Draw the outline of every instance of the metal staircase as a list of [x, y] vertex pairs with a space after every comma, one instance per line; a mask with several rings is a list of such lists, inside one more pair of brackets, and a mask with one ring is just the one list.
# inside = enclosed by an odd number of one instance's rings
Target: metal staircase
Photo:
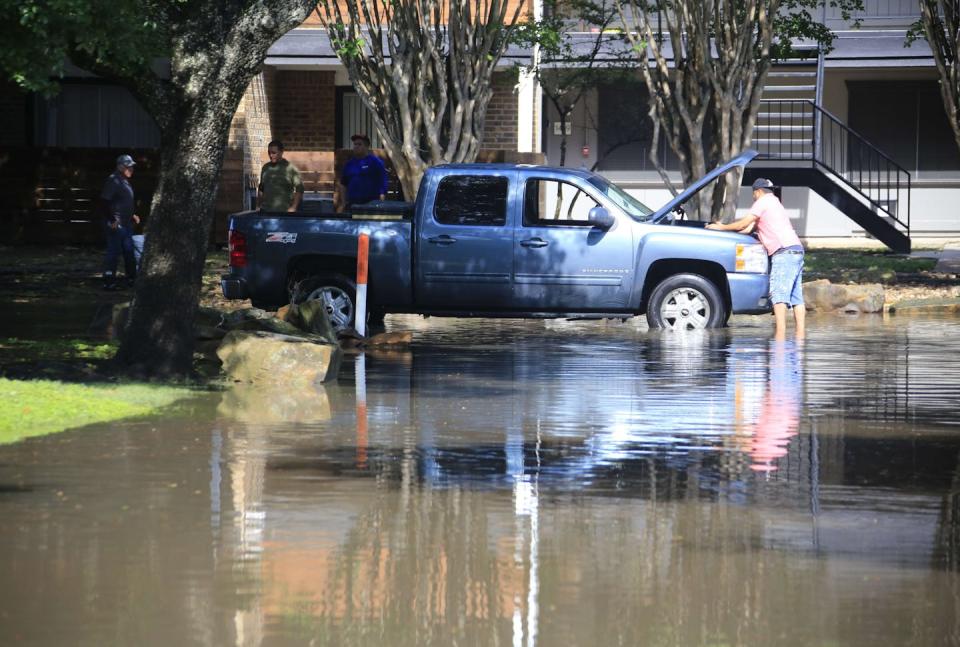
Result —
[[758, 177], [767, 177], [779, 185], [808, 188], [815, 191], [870, 234], [896, 252], [910, 252], [910, 200], [911, 178], [909, 173], [868, 141], [821, 107], [823, 56], [817, 57], [781, 62], [770, 71], [753, 136], [753, 145], [760, 153], [756, 162], [746, 169], [743, 182], [748, 184]]
[[[815, 125], [812, 120], [806, 120], [795, 114], [785, 114], [782, 110], [786, 102], [799, 101], [809, 101], [819, 105], [819, 67], [815, 60], [800, 59], [781, 62], [770, 70], [763, 92], [764, 99], [761, 103], [753, 136], [753, 146], [759, 150], [778, 151], [782, 155], [777, 159], [789, 159], [791, 155], [803, 154], [802, 142], [810, 142]], [[789, 145], [790, 151], [783, 150], [785, 144]]]

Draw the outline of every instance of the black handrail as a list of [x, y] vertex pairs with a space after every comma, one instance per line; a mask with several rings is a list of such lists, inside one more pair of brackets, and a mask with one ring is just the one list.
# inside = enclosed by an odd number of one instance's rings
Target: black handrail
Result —
[[[910, 202], [911, 174], [858, 133], [844, 124], [831, 113], [807, 99], [773, 99], [761, 101], [764, 108], [758, 115], [758, 124], [776, 136], [758, 137], [752, 145], [760, 152], [758, 159], [809, 162], [826, 170], [861, 196], [874, 208], [905, 229], [908, 237], [910, 229]], [[906, 203], [905, 218], [900, 206]]]

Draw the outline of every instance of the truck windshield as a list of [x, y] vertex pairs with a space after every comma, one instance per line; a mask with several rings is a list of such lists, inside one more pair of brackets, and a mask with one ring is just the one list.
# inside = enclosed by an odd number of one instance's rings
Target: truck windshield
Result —
[[589, 178], [589, 182], [598, 189], [632, 218], [638, 221], [646, 221], [653, 212], [653, 211], [641, 202], [616, 185], [599, 176], [594, 176]]

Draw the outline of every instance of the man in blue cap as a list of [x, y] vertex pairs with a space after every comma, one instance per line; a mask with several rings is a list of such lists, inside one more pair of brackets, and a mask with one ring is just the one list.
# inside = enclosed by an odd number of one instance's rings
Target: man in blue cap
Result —
[[137, 267], [132, 236], [134, 225], [139, 224], [140, 218], [135, 213], [134, 191], [129, 181], [133, 174], [136, 163], [130, 155], [124, 154], [117, 158], [115, 171], [107, 178], [100, 196], [105, 217], [104, 224], [106, 239], [106, 252], [103, 276], [105, 290], [114, 290], [118, 288], [116, 269], [119, 257], [123, 254], [125, 270], [125, 286], [130, 287], [135, 279]]

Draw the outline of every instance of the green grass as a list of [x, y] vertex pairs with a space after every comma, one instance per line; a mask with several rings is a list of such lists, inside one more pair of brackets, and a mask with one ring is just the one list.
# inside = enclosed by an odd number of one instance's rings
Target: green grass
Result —
[[828, 279], [835, 283], [873, 283], [892, 284], [897, 282], [899, 274], [922, 274], [932, 271], [936, 263], [936, 259], [926, 258], [915, 258], [904, 255], [872, 250], [810, 250], [805, 254], [804, 280]]
[[31, 340], [16, 338], [0, 339], [0, 360], [32, 361], [51, 360], [106, 360], [112, 358], [117, 348], [117, 342], [92, 342], [88, 340], [74, 339]]
[[187, 389], [162, 386], [135, 384], [107, 385], [85, 385], [46, 380], [24, 381], [0, 378], [0, 444], [15, 442], [25, 438], [55, 433], [90, 424], [141, 416], [152, 413], [178, 400], [189, 396], [192, 392]]

